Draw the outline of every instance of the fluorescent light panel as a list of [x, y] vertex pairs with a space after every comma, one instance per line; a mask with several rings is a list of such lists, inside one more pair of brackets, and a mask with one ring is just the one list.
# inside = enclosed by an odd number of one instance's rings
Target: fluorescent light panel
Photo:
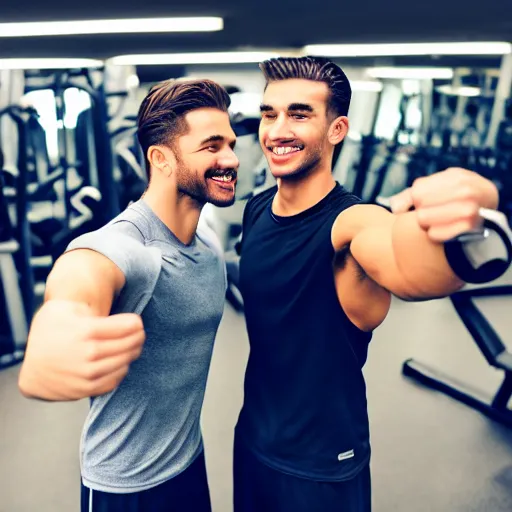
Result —
[[46, 22], [0, 23], [0, 37], [25, 37], [67, 35], [100, 34], [133, 33], [154, 33], [218, 31], [223, 29], [223, 19], [216, 17], [174, 17], [170, 18], [152, 18], [130, 19], [58, 21]]
[[427, 67], [423, 68], [405, 67], [374, 67], [367, 70], [367, 75], [373, 78], [404, 79], [452, 79], [454, 74], [453, 69], [449, 68], [443, 68]]
[[397, 56], [446, 55], [504, 55], [512, 52], [512, 44], [505, 42], [446, 42], [444, 43], [414, 43], [392, 44], [341, 44], [311, 45], [305, 46], [303, 50], [307, 54], [313, 54], [334, 57], [364, 57]]
[[111, 58], [110, 63], [117, 65], [176, 65], [199, 64], [218, 64], [241, 63], [248, 63], [259, 62], [270, 58], [279, 56], [279, 53], [265, 52], [221, 52], [197, 53], [150, 54], [130, 55], [123, 55]]
[[104, 63], [100, 60], [69, 58], [9, 58], [5, 59], [0, 59], [0, 69], [16, 70], [17, 69], [58, 69], [81, 68], [87, 68], [102, 67]]
[[351, 89], [354, 91], [376, 92], [380, 92], [383, 88], [383, 84], [381, 82], [377, 81], [354, 80], [350, 80]]
[[478, 97], [481, 93], [481, 89], [477, 87], [466, 86], [462, 86], [458, 87], [448, 84], [441, 86], [437, 87], [438, 91], [444, 94], [457, 96], [470, 97]]

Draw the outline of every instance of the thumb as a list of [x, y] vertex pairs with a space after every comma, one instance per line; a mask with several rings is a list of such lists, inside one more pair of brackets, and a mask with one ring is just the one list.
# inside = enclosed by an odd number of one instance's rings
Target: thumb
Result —
[[144, 329], [142, 318], [136, 314], [130, 313], [124, 313], [103, 317], [97, 317], [89, 318], [89, 323], [90, 334], [97, 339], [102, 339], [119, 338], [133, 334]]
[[393, 196], [389, 199], [390, 207], [394, 214], [399, 214], [404, 213], [410, 210], [413, 205], [413, 200], [411, 190], [409, 187], [401, 192]]

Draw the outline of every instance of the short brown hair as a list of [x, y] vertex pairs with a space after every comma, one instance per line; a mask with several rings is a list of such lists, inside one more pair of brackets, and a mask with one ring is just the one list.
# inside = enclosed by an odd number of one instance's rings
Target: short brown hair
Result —
[[[326, 83], [330, 93], [327, 102], [327, 112], [335, 116], [335, 117], [348, 115], [352, 93], [350, 84], [347, 77], [340, 67], [325, 57], [310, 56], [296, 58], [292, 57], [285, 57], [275, 58], [262, 62], [259, 66], [263, 73], [268, 87], [269, 82], [290, 79], [303, 79]], [[333, 155], [332, 168], [334, 169], [342, 148], [343, 141], [335, 147]]]
[[181, 80], [169, 79], [154, 85], [142, 102], [139, 109], [137, 121], [137, 136], [144, 154], [148, 176], [150, 172], [150, 165], [146, 154], [151, 145], [172, 145], [175, 138], [185, 133], [188, 129], [184, 117], [188, 112], [202, 108], [215, 108], [227, 112], [230, 105], [230, 97], [224, 88], [215, 82], [207, 79], [195, 79]]

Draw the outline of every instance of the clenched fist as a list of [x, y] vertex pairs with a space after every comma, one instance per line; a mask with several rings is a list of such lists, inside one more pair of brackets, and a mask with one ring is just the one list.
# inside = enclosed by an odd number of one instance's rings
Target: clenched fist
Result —
[[430, 239], [437, 242], [444, 242], [464, 233], [479, 229], [483, 223], [479, 213], [480, 208], [497, 209], [499, 197], [497, 188], [493, 183], [474, 172], [465, 169], [451, 168], [430, 176], [417, 179], [410, 188], [403, 191], [390, 199], [391, 208], [394, 214], [405, 213], [414, 207], [419, 225], [427, 232]]
[[122, 314], [105, 317], [93, 316], [86, 305], [69, 301], [52, 300], [46, 303], [34, 318], [28, 340], [25, 358], [20, 374], [19, 385], [21, 390], [25, 395], [48, 400], [74, 400], [104, 394], [116, 388], [128, 372], [130, 363], [140, 356], [145, 338], [145, 334], [141, 318], [134, 314]]

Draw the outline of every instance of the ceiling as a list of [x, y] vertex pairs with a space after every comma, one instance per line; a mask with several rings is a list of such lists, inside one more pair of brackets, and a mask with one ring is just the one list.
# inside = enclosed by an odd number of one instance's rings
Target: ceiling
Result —
[[[432, 0], [425, 2], [414, 0], [364, 0], [360, 1], [306, 0], [294, 0], [289, 2], [242, 0], [153, 0], [147, 3], [136, 0], [87, 0], [80, 2], [57, 0], [0, 0], [1, 21], [44, 21], [172, 16], [220, 16], [224, 18], [224, 31], [202, 33], [72, 36], [25, 38], [0, 38], [0, 57], [71, 57], [106, 58], [123, 54], [229, 50], [242, 49], [299, 48], [307, 44], [330, 43], [422, 42], [449, 41], [512, 41], [512, 0]], [[478, 59], [479, 64], [499, 65], [499, 59]], [[435, 63], [448, 65], [454, 62], [452, 57]], [[408, 63], [416, 64], [419, 60], [409, 59]], [[472, 65], [467, 59], [461, 63]]]

